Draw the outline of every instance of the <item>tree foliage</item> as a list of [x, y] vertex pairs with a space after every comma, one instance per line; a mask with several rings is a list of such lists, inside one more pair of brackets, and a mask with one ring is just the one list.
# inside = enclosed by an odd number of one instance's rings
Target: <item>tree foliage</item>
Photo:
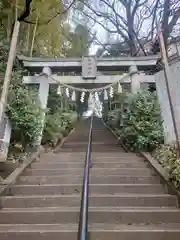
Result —
[[[67, 8], [63, 1], [56, 0], [48, 1], [40, 0], [36, 0], [31, 2], [31, 11], [29, 16], [26, 20], [26, 22], [21, 22], [20, 33], [19, 31], [18, 52], [22, 54], [29, 56], [31, 53], [31, 48], [33, 49], [32, 54], [34, 56], [59, 57], [71, 56], [73, 51], [74, 51], [73, 55], [79, 54], [80, 50], [78, 49], [82, 48], [82, 52], [84, 52], [84, 47], [82, 47], [83, 43], [87, 47], [86, 33], [86, 29], [82, 29], [82, 34], [79, 34], [78, 29], [74, 33], [71, 29], [71, 22], [68, 22], [69, 13], [68, 12], [69, 8]], [[10, 39], [14, 22], [17, 17], [20, 16], [24, 9], [25, 4], [25, 0], [0, 0], [0, 19], [1, 23], [0, 28], [0, 40], [5, 38]], [[82, 37], [82, 41], [78, 40]], [[79, 42], [79, 46], [75, 45]]]
[[87, 27], [79, 24], [79, 25], [76, 26], [74, 31], [70, 32], [67, 37], [70, 41], [71, 44], [69, 49], [67, 52], [67, 56], [70, 57], [81, 57], [85, 55], [88, 55], [89, 51], [90, 43], [90, 38]]
[[[24, 37], [21, 42], [21, 48], [29, 50], [32, 42], [34, 38], [34, 44], [33, 49], [36, 55], [40, 55], [52, 57], [58, 57], [62, 56], [61, 54], [61, 50], [64, 45], [65, 38], [63, 37], [62, 33], [64, 26], [64, 21], [66, 20], [67, 14], [62, 14], [61, 17], [58, 13], [64, 11], [64, 6], [62, 1], [56, 0], [49, 1], [38, 0], [32, 2], [31, 10], [32, 9], [30, 16], [27, 19], [27, 21], [35, 23], [36, 24], [31, 24], [23, 23], [23, 30], [22, 35], [25, 31]], [[33, 29], [36, 28], [36, 31]]]
[[[29, 88], [22, 83], [22, 77], [25, 72], [15, 61], [15, 63], [12, 74], [12, 79], [9, 90], [7, 110], [7, 115], [8, 115], [12, 125], [12, 131], [11, 142], [13, 145], [20, 144], [23, 151], [29, 145], [31, 145], [39, 136], [41, 129], [41, 118], [43, 111], [41, 108], [37, 92], [35, 88]], [[65, 18], [57, 17], [51, 20], [51, 19], [55, 14], [59, 8], [59, 1], [44, 2], [45, 1], [34, 1], [34, 3], [31, 15], [28, 20], [31, 21], [36, 21], [37, 15], [40, 23], [49, 19], [50, 21], [48, 26], [39, 24], [35, 36], [34, 52], [38, 55], [43, 55], [56, 57], [61, 55], [61, 43], [64, 42], [59, 33], [62, 29], [61, 25], [64, 23]], [[1, 88], [3, 83], [9, 49], [11, 29], [16, 16], [17, 17], [23, 9], [24, 5], [24, 1], [19, 0], [18, 5], [13, 1], [1, 1], [0, 10], [0, 22], [1, 20], [0, 33], [1, 40], [0, 43], [0, 54], [1, 52], [0, 62]], [[50, 93], [50, 102], [51, 100], [50, 110], [47, 114], [45, 135], [46, 140], [51, 141], [51, 136], [48, 137], [46, 133], [48, 132], [47, 121], [55, 130], [56, 137], [59, 133], [59, 122], [61, 118], [61, 126], [65, 121], [68, 125], [72, 115], [71, 111], [67, 117], [65, 113], [62, 114], [62, 110], [59, 102], [53, 102], [53, 98], [55, 94]], [[34, 26], [26, 23], [21, 23], [18, 47], [22, 53], [29, 55], [30, 51], [33, 34]], [[65, 134], [65, 130], [67, 131], [67, 125], [62, 133]], [[58, 125], [53, 122], [55, 118]], [[60, 103], [60, 99], [56, 98]], [[53, 131], [50, 132], [53, 136]], [[42, 2], [45, 4], [42, 6]], [[44, 11], [47, 11], [46, 15]], [[65, 108], [63, 112], [66, 112]]]
[[[17, 66], [14, 66], [12, 74], [12, 80], [9, 89], [7, 109], [7, 114], [10, 120], [12, 126], [12, 130], [11, 141], [13, 145], [20, 143], [22, 146], [22, 150], [25, 150], [26, 147], [31, 144], [36, 140], [39, 135], [41, 128], [41, 117], [42, 111], [37, 93], [37, 91], [29, 90], [27, 86], [22, 83], [22, 79], [24, 71]], [[1, 50], [4, 54], [3, 58], [0, 61], [0, 69], [1, 79], [0, 83], [1, 89], [3, 84], [3, 79], [6, 67], [6, 61], [8, 50], [8, 46], [4, 45], [5, 47], [1, 46]]]
[[48, 144], [52, 146], [56, 146], [58, 142], [62, 140], [63, 136], [66, 136], [72, 128], [77, 119], [77, 113], [73, 111], [66, 109], [64, 110], [62, 110], [55, 113], [48, 113], [46, 117], [43, 135], [42, 143], [44, 144]]
[[49, 97], [48, 99], [47, 110], [43, 135], [42, 144], [48, 144], [52, 146], [56, 146], [57, 143], [62, 140], [62, 139], [72, 128], [77, 119], [77, 115], [75, 111], [76, 107], [73, 109], [71, 109], [71, 105], [69, 101], [63, 96], [64, 95], [60, 96], [57, 94], [57, 86], [50, 85]]
[[28, 90], [27, 86], [21, 85], [17, 85], [12, 87], [10, 92], [11, 94], [11, 100], [8, 105], [7, 113], [9, 117], [12, 127], [12, 132], [11, 141], [12, 143], [16, 143], [18, 142], [22, 144], [24, 150], [27, 145], [31, 144], [35, 141], [36, 141], [40, 133], [41, 129], [41, 119], [42, 111], [41, 106], [39, 102], [37, 94], [32, 90]]
[[76, 1], [75, 2], [75, 3], [70, 11], [68, 21], [69, 19], [69, 31], [66, 31], [64, 34], [69, 41], [69, 45], [70, 47], [66, 55], [68, 57], [81, 57], [84, 55], [88, 55], [90, 47], [93, 41], [93, 35], [91, 34], [92, 28], [91, 22], [89, 18], [83, 14], [83, 9], [84, 11], [85, 6], [84, 2]]

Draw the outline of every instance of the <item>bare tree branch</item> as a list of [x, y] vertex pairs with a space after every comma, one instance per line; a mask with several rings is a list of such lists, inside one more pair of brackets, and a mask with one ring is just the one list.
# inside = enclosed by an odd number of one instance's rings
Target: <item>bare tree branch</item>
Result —
[[[168, 39], [171, 35], [172, 32], [180, 17], [180, 0], [154, 0], [150, 1], [146, 0], [135, 0], [137, 1], [129, 0], [99, 0], [105, 8], [96, 9], [91, 2], [91, 5], [87, 0], [84, 4], [89, 11], [85, 14], [88, 16], [95, 21], [108, 32], [115, 33], [123, 39], [128, 42], [130, 50], [130, 54], [133, 55], [137, 54], [141, 50], [145, 55], [147, 54], [144, 48], [145, 46], [144, 42], [155, 41], [152, 39], [156, 39], [156, 25], [155, 20], [161, 23], [164, 30], [164, 40]], [[104, 21], [109, 22], [108, 27], [104, 25], [100, 19], [104, 19]], [[142, 43], [142, 38], [143, 40], [144, 43]]]

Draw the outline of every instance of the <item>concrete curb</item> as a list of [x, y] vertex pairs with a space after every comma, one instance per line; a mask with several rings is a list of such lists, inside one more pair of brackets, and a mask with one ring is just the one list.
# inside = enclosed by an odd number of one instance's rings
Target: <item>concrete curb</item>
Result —
[[180, 207], [180, 191], [177, 190], [174, 186], [169, 180], [169, 174], [167, 170], [168, 169], [163, 168], [157, 161], [157, 160], [153, 158], [151, 154], [147, 152], [140, 152], [141, 156], [143, 156], [149, 163], [154, 169], [159, 176], [160, 176], [163, 181], [163, 182], [167, 187], [169, 193], [173, 195], [176, 195], [178, 199], [178, 207]]
[[140, 152], [141, 156], [143, 156], [152, 166], [161, 177], [165, 179], [164, 180], [169, 182], [169, 175], [168, 171], [159, 164], [156, 159], [154, 159], [150, 153], [146, 152]]
[[1, 184], [4, 185], [8, 185], [13, 184], [20, 174], [34, 161], [36, 161], [39, 157], [39, 152], [34, 154], [31, 157], [24, 160], [26, 162], [24, 163], [23, 163], [10, 174], [7, 178], [3, 180]]

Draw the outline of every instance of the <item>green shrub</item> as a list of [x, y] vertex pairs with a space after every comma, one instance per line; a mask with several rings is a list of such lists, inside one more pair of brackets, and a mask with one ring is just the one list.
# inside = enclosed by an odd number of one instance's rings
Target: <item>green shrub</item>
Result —
[[163, 129], [162, 122], [160, 116], [160, 110], [158, 101], [155, 93], [151, 93], [148, 91], [142, 91], [135, 94], [130, 94], [126, 99], [127, 108], [122, 117], [123, 119], [123, 126], [121, 129], [119, 126], [118, 134], [120, 135], [121, 139], [126, 146], [132, 150], [143, 150], [152, 151], [158, 144], [163, 143], [164, 136], [163, 135]]
[[55, 146], [62, 138], [62, 137], [67, 135], [72, 128], [77, 118], [77, 116], [76, 112], [70, 111], [64, 112], [60, 112], [59, 110], [59, 112], [52, 114], [49, 112], [46, 116], [45, 124], [44, 129], [43, 135], [42, 144], [48, 144], [52, 146]]
[[[41, 120], [40, 122], [42, 111], [38, 98], [37, 94], [33, 90], [29, 91], [27, 86], [22, 83], [22, 77], [26, 71], [21, 68], [17, 60], [15, 58], [12, 74], [12, 78], [10, 84], [8, 93], [7, 110], [7, 114], [10, 119], [12, 127], [11, 142], [10, 151], [14, 148], [15, 144], [19, 146], [20, 151], [25, 151], [26, 146], [30, 145], [33, 141], [37, 139], [41, 129]], [[0, 64], [0, 76], [1, 74], [0, 83], [0, 90], [2, 90], [4, 80], [4, 76], [6, 68], [8, 55], [9, 51], [9, 42], [4, 37], [0, 44], [0, 51], [1, 55]]]
[[48, 114], [54, 114], [58, 112], [62, 111], [62, 102], [63, 102], [61, 98], [63, 97], [61, 95], [60, 97], [57, 93], [57, 85], [50, 85], [49, 92], [47, 107], [49, 109]]
[[11, 88], [10, 93], [10, 98], [9, 103], [7, 107], [7, 113], [10, 119], [12, 126], [12, 131], [11, 142], [16, 143], [21, 143], [24, 149], [25, 149], [25, 147], [29, 145], [38, 138], [39, 135], [41, 130], [41, 114], [43, 113], [37, 96], [34, 91], [30, 90], [24, 85], [18, 85]]
[[[47, 144], [52, 146], [56, 146], [59, 141], [65, 136], [68, 134], [77, 118], [77, 115], [75, 111], [67, 110], [71, 107], [69, 102], [61, 96], [61, 98], [57, 93], [57, 86], [50, 86], [50, 88], [48, 102], [47, 107], [48, 105], [48, 111], [46, 115], [44, 128], [42, 142], [43, 145]], [[67, 109], [64, 109], [64, 105], [66, 105]]]
[[168, 170], [170, 180], [176, 188], [180, 188], [180, 159], [177, 158], [177, 151], [175, 147], [174, 146], [166, 145], [160, 145], [153, 153], [153, 157], [165, 168]]
[[42, 144], [47, 144], [47, 143], [52, 145], [56, 145], [57, 141], [63, 137], [62, 131], [63, 133], [63, 128], [60, 123], [60, 118], [59, 113], [56, 114], [52, 114], [54, 115], [47, 114], [45, 122], [43, 136], [42, 140]]

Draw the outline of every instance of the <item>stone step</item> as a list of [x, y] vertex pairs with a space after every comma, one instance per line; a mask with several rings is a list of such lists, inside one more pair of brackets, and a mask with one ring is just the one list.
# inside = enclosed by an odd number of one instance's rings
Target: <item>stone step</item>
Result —
[[[116, 224], [114, 223], [123, 224], [137, 224], [142, 223], [147, 224], [154, 223], [180, 223], [180, 210], [173, 208], [154, 208], [149, 207], [143, 208], [134, 207], [136, 208], [129, 207], [117, 208], [99, 207], [89, 207], [89, 223], [107, 223]], [[70, 207], [66, 208], [64, 207], [60, 208], [56, 207], [52, 208], [27, 208], [9, 209], [5, 208], [0, 211], [0, 224], [50, 224], [61, 223], [65, 224], [72, 223], [77, 223], [79, 218], [79, 207]]]
[[[106, 146], [106, 145], [114, 147], [117, 146], [121, 149], [122, 149], [120, 145], [117, 144], [117, 141], [106, 141], [108, 140], [102, 141], [102, 139], [101, 137], [101, 141], [94, 141], [92, 142], [92, 146], [95, 146], [93, 145], [98, 146], [96, 145], [100, 146], [101, 145]], [[79, 141], [68, 141], [63, 144], [63, 147], [71, 146], [75, 147], [79, 145], [86, 145], [86, 146], [88, 145], [88, 141], [84, 141], [83, 140]]]
[[[114, 147], [115, 148], [108, 148], [110, 147], [105, 148], [103, 145], [103, 147], [97, 146], [95, 148], [94, 146], [92, 150], [93, 152], [102, 153], [111, 152], [115, 153], [115, 152], [119, 153], [119, 149]], [[59, 151], [62, 152], [74, 152], [72, 153], [76, 152], [78, 153], [79, 151], [83, 151], [84, 149], [84, 153], [86, 151], [87, 147], [82, 147], [80, 146], [76, 148], [71, 146], [72, 147], [64, 147]]]
[[[140, 177], [121, 175], [122, 176], [117, 175], [99, 176], [92, 176], [91, 174], [90, 179], [90, 183], [95, 184], [141, 184], [156, 184], [160, 183], [160, 179], [155, 177], [156, 176], [138, 176]], [[21, 176], [19, 180], [16, 182], [19, 184], [25, 184], [29, 185], [34, 184], [63, 184], [67, 183], [76, 184], [81, 184], [82, 182], [82, 176], [76, 175], [78, 176], [67, 175], [63, 175], [65, 176]]]
[[[35, 162], [47, 163], [52, 162], [85, 162], [85, 153], [80, 155], [79, 155], [68, 153], [66, 155], [62, 154], [55, 154], [51, 153], [51, 154], [44, 155], [39, 159]], [[112, 156], [107, 155], [101, 156], [92, 155], [92, 162], [119, 162], [132, 163], [130, 162], [137, 163], [147, 162], [146, 163], [148, 162], [142, 158], [135, 156], [134, 158], [126, 156], [121, 156], [119, 155], [115, 156], [115, 155], [111, 157]]]
[[[79, 163], [80, 161], [83, 165], [85, 162], [85, 157], [67, 157], [69, 156], [63, 157], [52, 157], [54, 156], [48, 157], [50, 156], [42, 158], [37, 160], [36, 163], [42, 163], [44, 164], [51, 163], [72, 162], [76, 163], [77, 162]], [[109, 158], [103, 157], [105, 158], [98, 158], [92, 157], [92, 163], [104, 163], [108, 162], [113, 164], [118, 162], [123, 164], [125, 163], [129, 164], [132, 163], [137, 164], [142, 163], [147, 164], [147, 161], [146, 161], [142, 159], [130, 159], [124, 158], [124, 159], [116, 157], [112, 158], [108, 157]]]
[[[116, 194], [112, 195], [108, 194], [90, 194], [89, 197], [89, 206], [98, 207], [120, 207], [118, 206], [125, 207], [139, 207], [143, 206], [152, 207], [173, 207], [177, 206], [176, 196], [165, 194]], [[54, 195], [47, 195], [17, 196], [8, 196], [0, 198], [0, 202], [1, 208], [16, 208], [51, 207], [79, 207], [81, 200], [81, 195], [77, 194], [67, 195], [58, 194]]]
[[[65, 162], [67, 161], [61, 162], [62, 161], [56, 162], [58, 161], [54, 162], [44, 163], [43, 161], [41, 162], [37, 162], [32, 164], [31, 169], [50, 169], [67, 168], [82, 168], [84, 167], [84, 163], [83, 161], [75, 162]], [[134, 168], [138, 168], [147, 169], [148, 164], [147, 163], [139, 162], [130, 162], [132, 163], [126, 162], [110, 162], [106, 161], [108, 162], [93, 162], [93, 169], [96, 168]]]
[[[90, 192], [90, 193], [99, 194], [109, 194], [128, 193], [137, 193], [152, 194], [167, 193], [167, 190], [160, 184], [91, 184], [89, 188]], [[69, 194], [80, 193], [82, 189], [82, 185], [72, 184], [55, 184], [53, 185], [14, 185], [10, 188], [9, 195], [30, 195], [34, 194], [38, 195], [59, 194]]]
[[[137, 176], [155, 176], [156, 174], [151, 169], [145, 168], [146, 169], [138, 168], [92, 168], [90, 173], [92, 176], [105, 175], [118, 175]], [[36, 169], [30, 170], [32, 169], [28, 169], [23, 173], [23, 177], [24, 175], [29, 176], [52, 176], [71, 175], [83, 175], [84, 173], [84, 168], [61, 168], [57, 169]]]
[[[153, 240], [151, 239], [158, 240], [168, 240], [172, 239], [175, 240], [179, 240], [180, 232], [180, 224], [174, 224], [159, 224], [139, 225], [109, 224], [95, 224], [89, 225], [89, 235], [90, 239], [107, 240], [115, 240], [119, 239], [126, 240], [134, 240], [134, 238], [140, 239]], [[77, 235], [78, 225], [72, 224], [35, 224], [9, 225], [5, 224], [0, 226], [0, 240], [23, 240], [27, 239], [34, 240], [39, 240], [60, 239], [64, 239], [68, 240], [77, 239]]]
[[[129, 152], [125, 152], [113, 153], [109, 153], [105, 154], [101, 153], [93, 153], [92, 151], [92, 155], [94, 156], [103, 157], [127, 157], [127, 156], [131, 158], [135, 158], [133, 157], [137, 158], [135, 157], [142, 158], [137, 154]], [[65, 153], [58, 153], [58, 154], [56, 153], [50, 152], [44, 155], [56, 155], [67, 156], [65, 155], [81, 156], [85, 154], [84, 152], [74, 153], [74, 155], [71, 151], [69, 154]], [[61, 147], [60, 149], [62, 149]]]
[[[111, 149], [115, 149], [119, 151], [122, 149], [120, 147], [115, 145], [116, 144], [110, 144], [112, 145], [103, 143], [96, 144], [98, 143], [92, 143], [92, 152], [94, 148], [96, 149], [100, 148], [101, 149], [105, 149], [106, 151], [106, 148]], [[83, 148], [87, 149], [88, 143], [78, 144], [69, 144], [65, 143], [62, 148], [62, 150], [63, 152], [63, 149], [68, 148], [73, 149], [71, 150], [75, 150], [77, 148]]]
[[[166, 187], [160, 184], [160, 179], [154, 172], [145, 159], [132, 153], [126, 153], [117, 143], [113, 135], [106, 131], [100, 120], [93, 121], [93, 127], [97, 128], [93, 132], [93, 146], [92, 158], [93, 166], [90, 170], [89, 219], [89, 234], [91, 240], [115, 240], [119, 239], [126, 240], [134, 240], [134, 238], [149, 240], [178, 240], [180, 236], [180, 211], [177, 207], [177, 196], [169, 195]], [[7, 192], [7, 196], [1, 197], [0, 226], [0, 240], [23, 240], [25, 239], [35, 240], [64, 239], [70, 240], [77, 239], [77, 225], [79, 218], [82, 184], [88, 136], [88, 121], [84, 121], [81, 125], [65, 142], [62, 148], [56, 151], [43, 154], [20, 178], [15, 185], [11, 186]]]
[[[134, 153], [121, 152], [117, 153], [118, 152], [114, 153], [105, 153], [107, 154], [101, 153], [93, 153], [92, 151], [92, 155], [93, 157], [104, 158], [121, 158], [119, 159], [123, 158], [125, 159], [130, 158], [131, 160], [138, 159], [143, 159], [143, 158], [139, 156]], [[85, 157], [85, 153], [86, 154], [83, 150], [82, 152], [78, 152], [77, 154], [77, 152], [73, 153], [72, 152], [66, 153], [61, 152], [55, 153], [57, 152], [51, 152], [44, 154], [44, 156], [57, 157], [70, 157], [68, 156], [75, 157]], [[43, 154], [42, 157], [43, 159]], [[60, 149], [62, 149], [61, 147]]]

